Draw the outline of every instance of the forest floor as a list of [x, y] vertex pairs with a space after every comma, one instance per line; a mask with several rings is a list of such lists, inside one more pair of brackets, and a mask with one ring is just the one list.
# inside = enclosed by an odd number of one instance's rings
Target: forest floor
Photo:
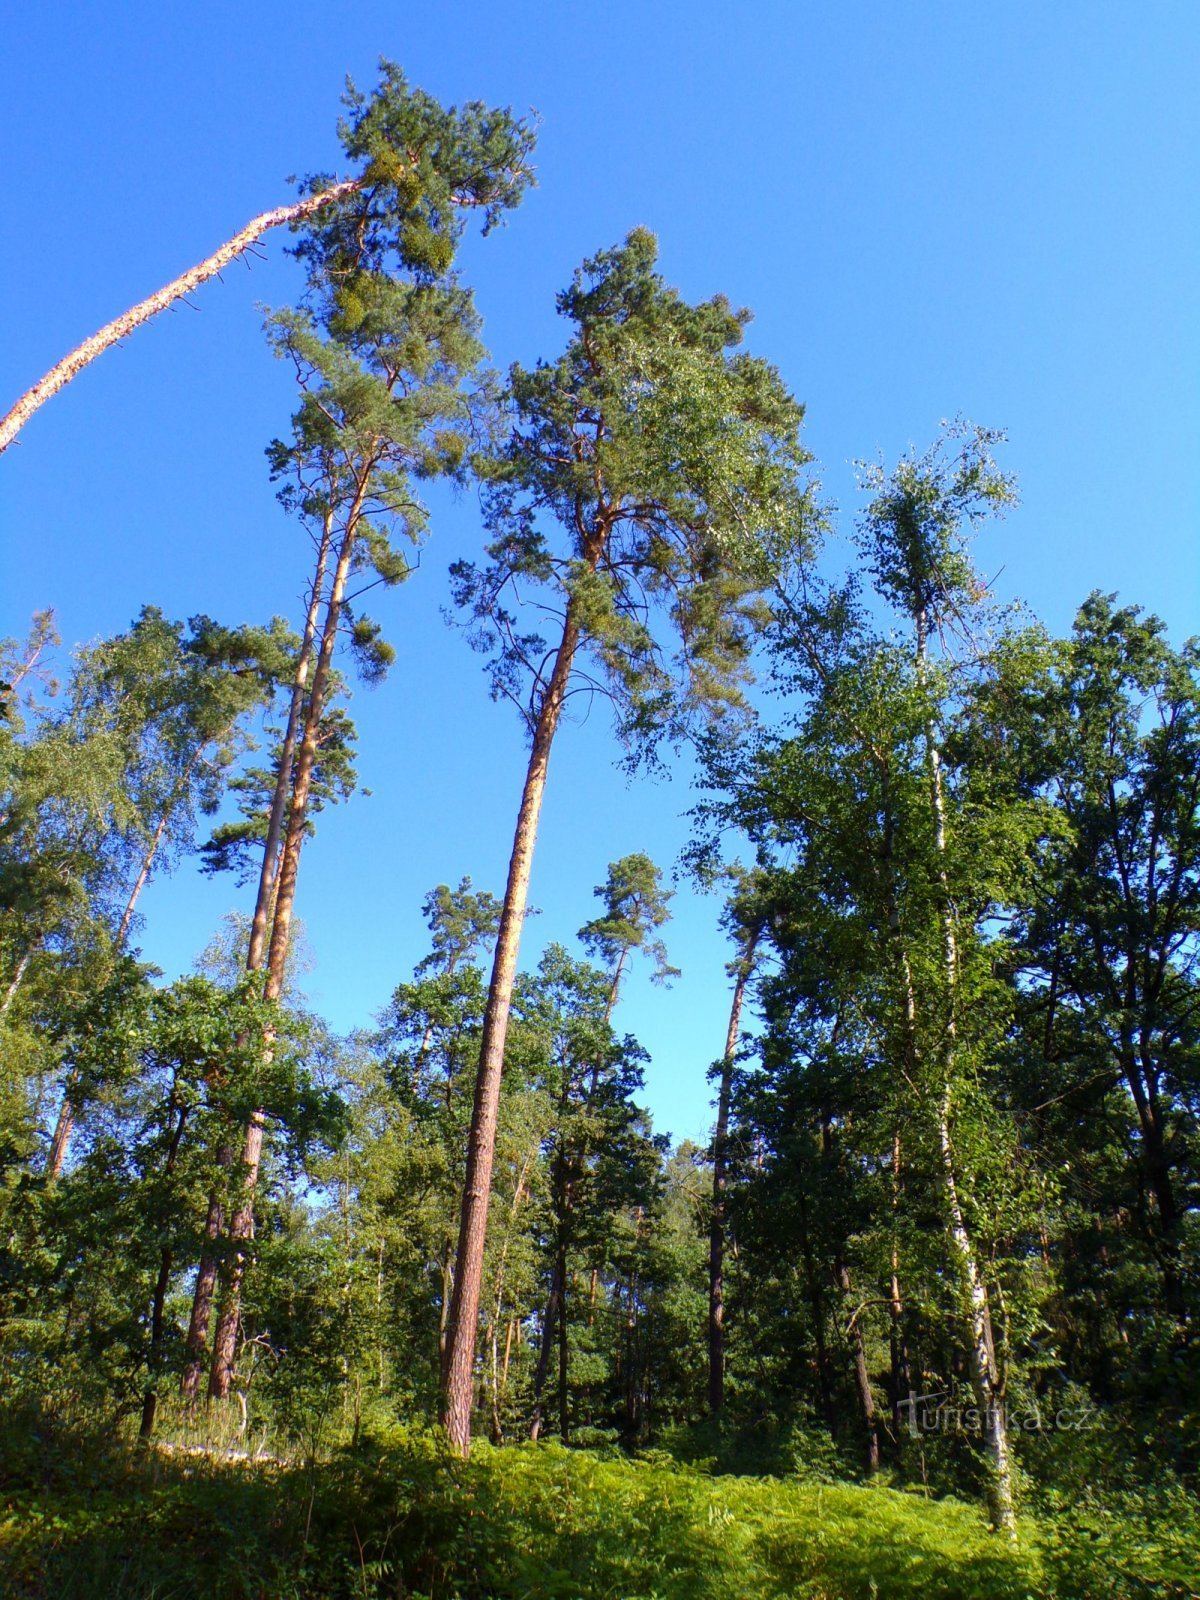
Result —
[[329, 1600], [391, 1596], [440, 1600], [806, 1600], [1022, 1600], [1026, 1597], [1160, 1597], [1181, 1600], [1200, 1594], [1200, 1558], [1184, 1527], [1158, 1528], [1105, 1514], [1024, 1520], [1017, 1549], [989, 1531], [976, 1506], [880, 1487], [710, 1475], [661, 1459], [631, 1460], [547, 1445], [475, 1449], [469, 1464], [450, 1460], [429, 1435], [399, 1433], [318, 1462], [218, 1458], [181, 1451], [55, 1448], [52, 1463], [34, 1440], [4, 1462], [0, 1508], [0, 1594], [11, 1600]]

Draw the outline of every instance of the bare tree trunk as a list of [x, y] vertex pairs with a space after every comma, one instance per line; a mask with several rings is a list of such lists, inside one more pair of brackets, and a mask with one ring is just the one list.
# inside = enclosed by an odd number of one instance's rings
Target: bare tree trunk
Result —
[[312, 650], [316, 632], [332, 535], [331, 517], [325, 514], [312, 586], [293, 683], [285, 732], [281, 748], [257, 892], [246, 965], [249, 972], [261, 971], [266, 946], [269, 918], [274, 903], [281, 842], [293, 777], [293, 762], [304, 706]]
[[37, 943], [26, 948], [19, 960], [13, 976], [6, 990], [4, 999], [0, 1006], [0, 1017], [7, 1014], [24, 978]]
[[[1015, 1538], [1016, 1527], [1012, 1485], [1012, 1473], [1003, 1387], [997, 1367], [990, 1310], [986, 1291], [959, 1197], [951, 1121], [954, 1064], [957, 1044], [956, 1018], [959, 977], [959, 954], [955, 918], [944, 861], [946, 852], [946, 816], [940, 751], [931, 717], [926, 725], [925, 738], [935, 845], [941, 889], [940, 910], [948, 1011], [943, 1032], [941, 1091], [937, 1100], [937, 1131], [951, 1245], [960, 1285], [960, 1296], [969, 1335], [969, 1357], [973, 1389], [984, 1421], [989, 1470], [988, 1500], [993, 1526]], [[922, 611], [916, 618], [919, 677], [925, 683], [927, 619]]]
[[561, 1252], [556, 1251], [551, 1280], [542, 1327], [537, 1367], [535, 1371], [533, 1388], [534, 1406], [530, 1432], [531, 1440], [536, 1442], [542, 1430], [543, 1414], [543, 1397], [555, 1335], [561, 1297]]
[[737, 968], [720, 1077], [717, 1118], [713, 1144], [713, 1172], [712, 1213], [709, 1244], [708, 1390], [709, 1410], [714, 1415], [720, 1412], [724, 1403], [725, 1346], [724, 1261], [725, 1242], [728, 1128], [733, 1069], [740, 1032], [740, 1021], [746, 986], [753, 967], [758, 934], [753, 934]]
[[[269, 921], [276, 898], [282, 830], [293, 777], [292, 769], [297, 733], [303, 709], [331, 539], [331, 524], [325, 518], [290, 699], [288, 720], [280, 753], [257, 892], [246, 966], [251, 973], [261, 970]], [[207, 1347], [211, 1313], [220, 1263], [215, 1247], [223, 1222], [223, 1208], [220, 1193], [210, 1193], [205, 1235], [211, 1246], [202, 1258], [197, 1275], [187, 1343], [188, 1355], [181, 1386], [182, 1397], [190, 1404], [197, 1400]], [[218, 1166], [226, 1169], [232, 1162], [233, 1151], [225, 1147], [218, 1151]]]
[[61, 1176], [71, 1135], [73, 1130], [75, 1113], [72, 1098], [72, 1090], [69, 1084], [63, 1096], [47, 1161], [46, 1177], [54, 1182]]
[[[879, 1434], [876, 1409], [866, 1356], [865, 1343], [861, 1317], [853, 1317], [852, 1338], [856, 1387], [866, 1438], [865, 1452], [867, 1473], [872, 1476], [878, 1469], [880, 1464]], [[838, 1281], [844, 1295], [850, 1296], [852, 1289], [849, 1271], [844, 1262], [838, 1262]]]
[[[371, 471], [370, 462], [361, 468], [355, 496], [346, 518], [326, 610], [322, 638], [304, 718], [303, 734], [299, 747], [283, 846], [274, 891], [275, 906], [267, 961], [266, 1000], [277, 1001], [283, 989], [300, 856], [305, 836], [308, 802], [317, 756], [324, 705], [361, 512]], [[254, 1203], [265, 1128], [265, 1113], [257, 1110], [251, 1117], [243, 1139], [241, 1195], [230, 1222], [229, 1237], [232, 1248], [214, 1342], [209, 1385], [209, 1398], [225, 1400], [231, 1386], [240, 1317], [241, 1290], [248, 1259], [248, 1244], [254, 1232]], [[273, 1041], [267, 1037], [263, 1047], [269, 1052]], [[322, 542], [322, 562], [327, 548], [327, 538]]]
[[[158, 1385], [163, 1356], [165, 1304], [175, 1252], [168, 1243], [162, 1247], [160, 1268], [152, 1300], [151, 1315], [151, 1333], [148, 1366], [148, 1382], [144, 1395], [139, 1437], [144, 1440], [152, 1437], [158, 1402]], [[179, 1149], [190, 1110], [186, 1104], [179, 1107], [165, 1163], [164, 1174], [168, 1179], [176, 1167]]]
[[74, 349], [17, 400], [0, 422], [0, 454], [7, 448], [35, 411], [102, 353], [125, 338], [138, 327], [221, 272], [268, 231], [280, 225], [298, 222], [362, 188], [364, 179], [345, 180], [320, 193], [271, 210], [256, 217], [214, 253], [105, 326]]
[[565, 1446], [569, 1441], [569, 1381], [568, 1294], [565, 1250], [560, 1248], [559, 1273], [561, 1288], [558, 1315], [558, 1394], [560, 1439]]
[[475, 1344], [501, 1081], [508, 1022], [537, 831], [553, 739], [559, 723], [580, 633], [574, 601], [568, 603], [561, 640], [539, 711], [517, 821], [485, 1015], [480, 1059], [469, 1138], [449, 1336], [442, 1378], [442, 1421], [454, 1450], [465, 1456], [469, 1452]]
[[[223, 1208], [220, 1192], [215, 1190], [210, 1195], [205, 1227], [206, 1248], [198, 1270], [186, 1343], [187, 1359], [181, 1378], [181, 1397], [187, 1405], [194, 1406], [199, 1397], [200, 1386], [206, 1363], [209, 1330], [219, 1267], [217, 1247], [223, 1224]], [[217, 1153], [218, 1166], [227, 1167], [232, 1164], [233, 1152], [229, 1146], [222, 1146]]]

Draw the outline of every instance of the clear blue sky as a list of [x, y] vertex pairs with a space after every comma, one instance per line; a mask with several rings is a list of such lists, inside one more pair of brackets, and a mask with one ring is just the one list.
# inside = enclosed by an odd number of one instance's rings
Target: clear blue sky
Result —
[[[211, 3], [195, 7], [77, 1], [9, 9], [0, 74], [7, 196], [0, 228], [0, 410], [80, 338], [213, 248], [255, 213], [288, 198], [287, 175], [337, 165], [334, 123], [344, 73], [369, 86], [382, 53], [443, 100], [481, 98], [540, 113], [539, 187], [506, 229], [466, 254], [497, 364], [555, 352], [562, 339], [552, 300], [581, 257], [643, 223], [659, 234], [665, 274], [692, 297], [723, 291], [756, 311], [750, 344], [777, 363], [808, 409], [807, 433], [829, 495], [853, 512], [851, 459], [925, 443], [949, 413], [1008, 428], [1024, 503], [979, 549], [981, 564], [1060, 630], [1096, 585], [1161, 612], [1178, 638], [1199, 626], [1200, 8], [1191, 0], [1006, 0], [1005, 5], [917, 0], [609, 5]], [[22, 632], [32, 608], [53, 604], [68, 644], [121, 629], [149, 601], [180, 617], [203, 610], [230, 622], [297, 612], [307, 548], [275, 504], [261, 453], [291, 413], [291, 384], [263, 347], [256, 304], [287, 302], [297, 275], [273, 236], [265, 265], [240, 266], [109, 355], [42, 411], [0, 463], [0, 633]], [[420, 573], [381, 608], [399, 660], [387, 685], [357, 695], [362, 781], [375, 792], [326, 818], [304, 861], [299, 905], [317, 960], [308, 988], [337, 1026], [366, 1022], [424, 949], [418, 903], [430, 885], [470, 872], [478, 885], [501, 888], [525, 751], [515, 720], [488, 700], [478, 661], [440, 619], [448, 562], [479, 547], [477, 503], [441, 498]], [[528, 953], [582, 924], [609, 859], [638, 848], [671, 865], [686, 835], [687, 779], [629, 786], [612, 771], [612, 744], [599, 715], [563, 732], [554, 759], [535, 876]], [[709, 1121], [705, 1068], [721, 1047], [727, 998], [716, 905], [680, 890], [669, 946], [685, 977], [668, 993], [632, 979], [621, 1019], [653, 1052], [647, 1092], [660, 1128], [703, 1138]], [[229, 883], [200, 880], [187, 865], [146, 894], [143, 950], [170, 974], [187, 967], [225, 910], [248, 899]]]

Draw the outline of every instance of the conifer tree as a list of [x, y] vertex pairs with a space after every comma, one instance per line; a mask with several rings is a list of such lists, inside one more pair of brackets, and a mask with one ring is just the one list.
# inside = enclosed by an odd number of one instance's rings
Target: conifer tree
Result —
[[[267, 452], [282, 502], [306, 527], [316, 553], [309, 601], [267, 826], [247, 964], [249, 971], [265, 970], [267, 999], [278, 998], [285, 968], [301, 853], [308, 830], [310, 797], [321, 747], [328, 735], [327, 706], [335, 679], [334, 656], [343, 635], [367, 681], [379, 681], [394, 655], [376, 622], [357, 610], [351, 581], [396, 586], [410, 571], [404, 548], [422, 540], [428, 519], [417, 486], [432, 477], [462, 477], [469, 437], [487, 422], [487, 389], [473, 385], [483, 353], [472, 299], [453, 274], [454, 257], [467, 222], [455, 196], [478, 199], [486, 227], [517, 201], [528, 178], [513, 153], [527, 148], [528, 134], [506, 114], [472, 106], [450, 112], [408, 87], [395, 69], [385, 69], [384, 83], [371, 101], [352, 95], [342, 139], [350, 153], [370, 159], [376, 178], [362, 191], [367, 210], [325, 211], [310, 221], [295, 250], [307, 270], [307, 291], [301, 307], [274, 315], [267, 326], [275, 352], [294, 365], [301, 393], [289, 440], [276, 440]], [[210, 1371], [209, 1395], [224, 1399], [231, 1381], [264, 1128], [253, 1116], [244, 1132], [227, 1230], [229, 1247]], [[184, 1393], [195, 1398], [219, 1256], [214, 1248], [198, 1272]], [[222, 1204], [213, 1199], [208, 1230], [215, 1240], [222, 1224]]]
[[[519, 810], [492, 975], [472, 1123], [444, 1383], [443, 1420], [455, 1450], [468, 1451], [478, 1313], [500, 1083], [525, 904], [551, 749], [569, 697], [598, 691], [610, 697], [631, 764], [650, 756], [660, 739], [680, 735], [694, 722], [737, 710], [762, 609], [757, 598], [780, 547], [798, 539], [808, 505], [797, 475], [807, 458], [798, 440], [802, 411], [766, 362], [734, 351], [749, 317], [720, 296], [692, 307], [658, 276], [654, 238], [638, 229], [622, 245], [587, 260], [557, 304], [575, 326], [565, 353], [555, 361], [512, 371], [508, 390], [515, 423], [508, 447], [494, 464], [488, 505], [489, 565], [455, 567], [456, 598], [474, 624], [474, 644], [491, 654], [492, 693], [518, 705], [531, 745]], [[556, 642], [547, 643], [519, 614], [537, 595], [560, 626]]]

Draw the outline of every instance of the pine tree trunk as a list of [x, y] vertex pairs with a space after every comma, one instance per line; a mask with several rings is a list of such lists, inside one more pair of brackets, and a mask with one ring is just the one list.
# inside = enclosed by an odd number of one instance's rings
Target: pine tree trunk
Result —
[[724, 1261], [725, 1244], [728, 1132], [733, 1069], [740, 1033], [740, 1021], [746, 987], [752, 969], [758, 935], [755, 931], [739, 963], [732, 999], [718, 1093], [718, 1111], [713, 1144], [713, 1175], [712, 1210], [709, 1245], [708, 1385], [709, 1411], [715, 1416], [724, 1405], [725, 1344]]
[[[218, 1243], [223, 1225], [223, 1209], [220, 1192], [214, 1191], [210, 1194], [205, 1226], [206, 1248], [198, 1269], [186, 1344], [187, 1357], [180, 1383], [181, 1399], [191, 1408], [199, 1399], [200, 1387], [205, 1368], [210, 1324], [219, 1269]], [[217, 1154], [218, 1165], [227, 1169], [233, 1162], [233, 1149], [226, 1145], [219, 1148]]]
[[332, 535], [331, 517], [325, 514], [313, 581], [291, 693], [288, 718], [281, 748], [260, 873], [246, 964], [249, 973], [261, 970], [266, 946], [270, 915], [275, 901], [280, 849], [293, 779], [293, 762], [304, 707], [312, 650], [315, 638]]
[[47, 1163], [46, 1175], [49, 1180], [55, 1181], [61, 1176], [71, 1135], [73, 1130], [75, 1113], [72, 1098], [72, 1090], [69, 1085], [64, 1094], [57, 1119]]
[[447, 1351], [442, 1376], [442, 1421], [453, 1448], [464, 1456], [469, 1452], [475, 1347], [503, 1061], [512, 996], [536, 838], [553, 739], [559, 723], [580, 634], [574, 601], [568, 603], [561, 640], [538, 715], [517, 821], [485, 1015], [479, 1067], [471, 1121]]
[[[267, 930], [276, 898], [281, 836], [294, 774], [292, 770], [297, 733], [303, 709], [331, 539], [331, 524], [325, 518], [290, 699], [288, 720], [280, 753], [257, 892], [246, 966], [251, 973], [262, 969]], [[188, 1358], [181, 1383], [181, 1393], [186, 1403], [193, 1404], [198, 1398], [208, 1341], [211, 1313], [219, 1270], [219, 1259], [214, 1247], [223, 1225], [223, 1208], [220, 1193], [210, 1193], [205, 1236], [212, 1246], [203, 1256], [198, 1270], [187, 1342]], [[224, 1147], [218, 1151], [218, 1166], [228, 1168], [232, 1162], [232, 1151]]]
[[[305, 837], [308, 801], [317, 757], [324, 706], [361, 512], [374, 462], [368, 462], [361, 468], [355, 495], [347, 516], [326, 609], [320, 648], [307, 701], [279, 867], [273, 885], [274, 909], [267, 961], [266, 999], [277, 1002], [283, 990], [300, 855]], [[243, 1140], [241, 1195], [230, 1222], [229, 1238], [232, 1248], [214, 1342], [209, 1384], [210, 1399], [225, 1400], [232, 1382], [240, 1316], [241, 1294], [254, 1227], [254, 1204], [265, 1129], [265, 1114], [259, 1109], [251, 1116]], [[322, 571], [328, 548], [328, 532], [322, 541], [318, 571]], [[273, 1040], [264, 1038], [264, 1049], [269, 1053]]]
[[214, 253], [105, 326], [73, 350], [21, 396], [0, 422], [0, 454], [7, 448], [35, 411], [102, 353], [125, 338], [138, 327], [218, 274], [272, 228], [300, 221], [363, 187], [361, 178], [341, 182], [320, 193], [258, 215]]

